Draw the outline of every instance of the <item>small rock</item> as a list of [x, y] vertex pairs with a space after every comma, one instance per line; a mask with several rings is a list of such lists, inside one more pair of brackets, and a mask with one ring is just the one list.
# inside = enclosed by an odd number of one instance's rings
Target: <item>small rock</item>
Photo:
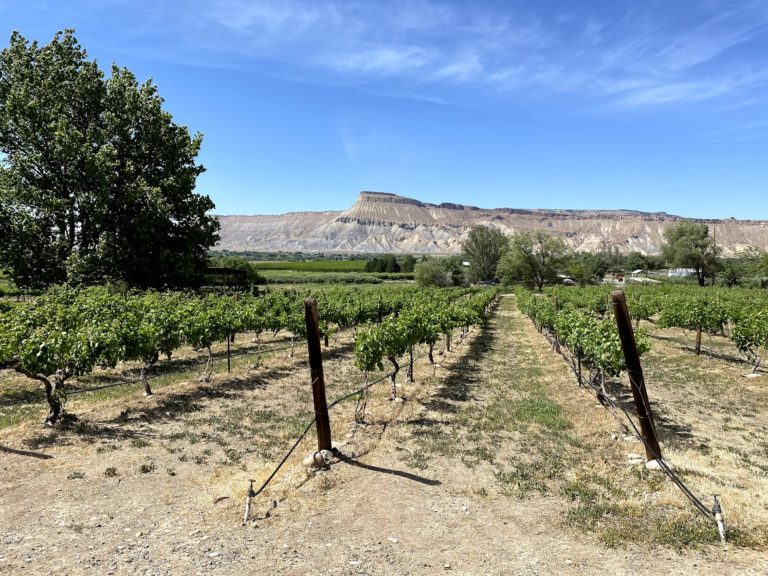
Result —
[[629, 453], [625, 456], [627, 456], [627, 459], [632, 460], [643, 459], [643, 456], [639, 454], [633, 453]]
[[398, 539], [395, 537], [388, 537], [387, 540], [393, 543], [398, 543]]
[[[662, 470], [662, 467], [658, 460], [654, 459], [645, 463], [645, 465], [646, 469], [651, 470]], [[671, 466], [665, 461], [663, 461], [667, 468], [671, 468]]]
[[446, 570], [450, 570], [451, 568], [451, 564], [449, 563], [445, 563], [443, 567]]
[[219, 556], [220, 554], [220, 552], [216, 551], [215, 552], [211, 552], [207, 555], [211, 558], [214, 558]]
[[361, 561], [357, 560], [353, 560], [349, 561], [349, 564], [353, 566], [357, 566], [361, 564]]
[[136, 539], [137, 538], [138, 538], [144, 535], [143, 531], [140, 531], [135, 534]]

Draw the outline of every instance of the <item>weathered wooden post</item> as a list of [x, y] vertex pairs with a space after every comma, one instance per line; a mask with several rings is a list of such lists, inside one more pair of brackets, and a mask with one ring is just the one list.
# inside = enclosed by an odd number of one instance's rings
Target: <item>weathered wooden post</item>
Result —
[[646, 454], [648, 461], [662, 458], [660, 446], [657, 438], [640, 362], [633, 330], [629, 314], [627, 309], [625, 295], [621, 290], [614, 290], [611, 295], [615, 318], [627, 368], [631, 388], [641, 430], [644, 440]]
[[326, 397], [322, 361], [322, 356], [318, 323], [317, 304], [315, 299], [311, 298], [305, 301], [305, 318], [307, 333], [307, 339], [311, 377], [311, 383], [314, 407], [316, 418], [316, 425], [318, 440], [318, 450], [332, 450], [330, 424]]

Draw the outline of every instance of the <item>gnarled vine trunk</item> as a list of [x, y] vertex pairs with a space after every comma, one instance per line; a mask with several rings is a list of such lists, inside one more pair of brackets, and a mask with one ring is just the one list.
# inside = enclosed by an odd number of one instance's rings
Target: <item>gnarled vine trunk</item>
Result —
[[159, 353], [155, 350], [154, 354], [148, 357], [144, 358], [144, 365], [141, 370], [140, 375], [140, 379], [143, 385], [144, 389], [144, 395], [147, 397], [153, 396], [153, 392], [150, 386], [149, 381], [147, 377], [147, 371], [158, 361], [159, 357]]
[[400, 368], [397, 362], [395, 357], [389, 355], [388, 359], [393, 366], [394, 370], [390, 373], [391, 395], [390, 399], [393, 400], [397, 398], [396, 376]]
[[46, 397], [49, 407], [49, 412], [44, 421], [44, 426], [52, 426], [56, 424], [62, 415], [63, 409], [61, 398], [64, 392], [65, 381], [70, 375], [59, 369], [53, 376], [53, 383], [49, 377], [31, 372], [18, 365], [10, 365], [6, 366], [29, 378], [40, 382], [44, 385]]
[[213, 367], [213, 357], [211, 349], [209, 345], [207, 348], [208, 356], [205, 371], [201, 381], [208, 382], [212, 379], [211, 378]]

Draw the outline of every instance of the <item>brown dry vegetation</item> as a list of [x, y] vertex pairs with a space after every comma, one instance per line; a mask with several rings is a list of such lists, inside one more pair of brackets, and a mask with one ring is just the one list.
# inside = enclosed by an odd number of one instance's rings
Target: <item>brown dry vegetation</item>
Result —
[[[643, 363], [666, 457], [699, 496], [721, 493], [732, 542], [721, 548], [713, 525], [701, 519], [664, 475], [627, 464], [627, 453], [642, 453], [641, 444], [626, 440], [618, 421], [576, 383], [565, 363], [517, 310], [512, 297], [505, 297], [489, 327], [474, 331], [433, 369], [423, 357], [416, 363], [416, 384], [405, 384], [405, 369], [399, 376], [407, 401], [387, 402], [387, 384], [372, 388], [364, 424], [354, 424], [354, 398], [331, 410], [333, 436], [346, 459], [310, 478], [300, 463], [315, 441], [306, 439], [263, 495], [254, 500], [253, 523], [240, 526], [248, 479], [264, 480], [311, 415], [305, 347], [290, 359], [286, 350], [266, 357], [264, 366], [254, 369], [254, 355], [240, 357], [231, 376], [219, 370], [210, 384], [196, 381], [200, 361], [189, 351], [149, 400], [139, 397], [140, 384], [71, 397], [67, 408], [80, 417], [57, 430], [41, 430], [42, 406], [32, 408], [0, 432], [0, 574], [129, 574], [485, 574], [630, 574], [643, 573], [764, 574], [768, 511], [765, 377], [743, 378], [748, 366], [709, 356], [696, 357], [683, 349], [677, 333], [662, 332]], [[362, 380], [352, 361], [352, 333], [342, 333], [324, 355], [329, 400], [355, 388]], [[610, 388], [623, 401], [624, 384]], [[26, 385], [17, 381], [12, 394], [21, 395]], [[248, 338], [239, 338], [238, 346], [252, 346]]]

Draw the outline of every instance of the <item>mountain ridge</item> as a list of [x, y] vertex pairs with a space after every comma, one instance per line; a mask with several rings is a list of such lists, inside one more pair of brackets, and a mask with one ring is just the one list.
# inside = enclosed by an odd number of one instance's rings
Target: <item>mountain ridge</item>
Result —
[[759, 220], [713, 219], [686, 218], [664, 212], [647, 212], [625, 209], [600, 210], [560, 209], [484, 208], [456, 203], [434, 204], [386, 192], [361, 191], [352, 206], [342, 211], [299, 211], [276, 215], [228, 215], [216, 216], [221, 224], [220, 241], [213, 250], [289, 251], [359, 253], [401, 253], [456, 254], [472, 226], [485, 225], [495, 227], [508, 234], [519, 231], [540, 229], [563, 239], [569, 247], [581, 251], [595, 251], [614, 247], [625, 253], [635, 250], [645, 254], [657, 254], [663, 242], [663, 232], [669, 225], [682, 220], [689, 220], [714, 226], [718, 243], [724, 255], [731, 255], [749, 247], [768, 250], [768, 222]]

